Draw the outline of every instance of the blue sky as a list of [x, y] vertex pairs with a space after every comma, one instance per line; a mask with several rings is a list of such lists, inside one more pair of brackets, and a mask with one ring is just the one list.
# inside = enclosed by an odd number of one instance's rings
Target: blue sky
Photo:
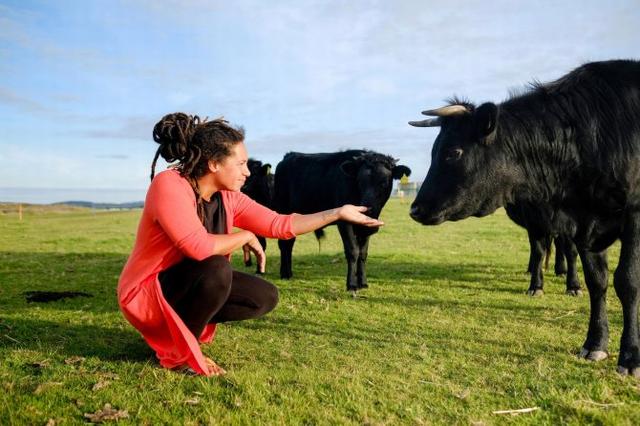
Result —
[[151, 139], [152, 126], [166, 113], [180, 111], [213, 118], [223, 115], [234, 124], [245, 126], [250, 155], [275, 165], [287, 151], [326, 152], [349, 148], [366, 148], [389, 154], [413, 169], [415, 180], [422, 180], [428, 169], [431, 145], [438, 129], [419, 129], [408, 126], [406, 121], [420, 118], [420, 110], [437, 107], [454, 94], [476, 102], [505, 100], [510, 90], [520, 89], [533, 80], [551, 81], [586, 61], [637, 57], [640, 43], [640, 6], [636, 0], [556, 1], [284, 1], [146, 1], [0, 1], [0, 159], [0, 187], [93, 188], [143, 189], [148, 185], [149, 167], [157, 146]]

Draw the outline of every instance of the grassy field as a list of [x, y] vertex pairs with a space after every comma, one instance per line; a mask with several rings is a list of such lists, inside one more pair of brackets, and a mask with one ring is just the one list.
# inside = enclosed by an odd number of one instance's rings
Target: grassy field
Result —
[[[337, 230], [329, 227], [321, 249], [310, 234], [299, 238], [294, 249], [294, 280], [278, 279], [279, 259], [276, 241], [269, 241], [267, 278], [280, 288], [280, 305], [263, 319], [220, 326], [215, 342], [203, 350], [230, 372], [223, 378], [190, 377], [159, 368], [151, 351], [119, 312], [115, 292], [118, 276], [131, 248], [140, 211], [99, 212], [77, 209], [58, 211], [25, 208], [22, 222], [10, 207], [0, 212], [0, 424], [81, 424], [109, 403], [123, 424], [629, 424], [640, 424], [640, 382], [615, 373], [621, 326], [621, 309], [612, 287], [608, 295], [612, 358], [596, 364], [575, 357], [585, 337], [589, 308], [588, 296], [574, 298], [564, 295], [564, 281], [547, 271], [544, 297], [526, 297], [528, 248], [525, 232], [510, 222], [502, 210], [489, 217], [424, 228], [407, 217], [408, 206], [393, 198], [382, 213], [387, 225], [371, 239], [368, 271], [370, 288], [354, 300], [345, 290], [346, 267]], [[24, 291], [83, 291], [93, 295], [43, 304], [26, 302]], [[536, 407], [536, 411], [514, 415], [493, 412]], [[617, 265], [618, 245], [611, 250], [611, 268]], [[234, 264], [242, 270], [241, 256], [235, 255]]]

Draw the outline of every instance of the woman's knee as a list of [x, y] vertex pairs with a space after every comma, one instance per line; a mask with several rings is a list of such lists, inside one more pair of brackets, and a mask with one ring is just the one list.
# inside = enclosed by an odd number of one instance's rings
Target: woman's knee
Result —
[[226, 257], [219, 255], [214, 255], [200, 261], [202, 272], [202, 276], [201, 280], [209, 286], [213, 286], [218, 288], [222, 287], [228, 290], [231, 286], [233, 273], [232, 266]]
[[269, 312], [274, 309], [277, 305], [279, 301], [279, 293], [277, 287], [271, 283], [265, 282], [264, 290], [262, 296], [262, 314]]

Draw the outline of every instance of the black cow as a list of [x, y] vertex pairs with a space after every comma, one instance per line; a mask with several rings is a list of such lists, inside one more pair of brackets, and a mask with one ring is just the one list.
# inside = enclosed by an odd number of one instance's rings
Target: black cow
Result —
[[[393, 179], [399, 179], [404, 175], [410, 175], [411, 171], [407, 166], [396, 165], [396, 161], [391, 157], [367, 150], [349, 150], [335, 153], [306, 154], [293, 152], [287, 154], [277, 166], [275, 176], [275, 209], [281, 213], [312, 213], [341, 206], [345, 204], [363, 205], [369, 207], [366, 214], [374, 218], [378, 218], [391, 193]], [[367, 286], [365, 267], [368, 251], [369, 238], [378, 229], [354, 225], [340, 221], [336, 223], [341, 236], [348, 265], [347, 280], [347, 290], [354, 292]], [[292, 252], [295, 239], [278, 241], [281, 252], [281, 277], [287, 279], [292, 277]]]
[[565, 214], [561, 211], [553, 211], [529, 202], [507, 203], [505, 209], [510, 219], [527, 230], [530, 247], [530, 258], [527, 272], [531, 273], [531, 279], [528, 294], [534, 296], [543, 294], [543, 263], [551, 248], [552, 239], [555, 243], [556, 248], [555, 271], [557, 276], [566, 273], [566, 293], [572, 295], [581, 295], [581, 290], [576, 268], [577, 252], [573, 239], [576, 227], [574, 222]]
[[606, 310], [606, 295], [608, 276], [606, 250], [617, 238], [621, 240], [620, 260], [614, 275], [615, 291], [622, 304], [623, 326], [618, 363], [618, 372], [640, 377], [640, 341], [638, 323], [638, 305], [640, 301], [640, 62], [627, 60], [586, 63], [554, 82], [534, 85], [525, 93], [513, 96], [501, 104], [485, 103], [479, 106], [455, 100], [450, 105], [423, 113], [434, 118], [410, 123], [415, 126], [441, 126], [432, 151], [432, 163], [427, 176], [411, 208], [411, 217], [425, 225], [435, 225], [448, 220], [456, 221], [471, 216], [486, 216], [507, 203], [526, 202], [556, 211], [561, 210], [577, 224], [574, 240], [581, 259], [591, 303], [589, 328], [580, 356], [594, 361], [608, 357], [608, 322]]
[[[249, 159], [247, 164], [250, 174], [242, 188], [241, 191], [257, 202], [269, 208], [273, 208], [274, 180], [274, 176], [271, 172], [271, 164], [263, 164], [260, 160]], [[244, 261], [246, 266], [252, 266], [251, 256], [249, 252], [244, 252]], [[262, 236], [256, 236], [265, 251], [267, 247], [267, 240]], [[259, 267], [256, 273], [260, 274]]]

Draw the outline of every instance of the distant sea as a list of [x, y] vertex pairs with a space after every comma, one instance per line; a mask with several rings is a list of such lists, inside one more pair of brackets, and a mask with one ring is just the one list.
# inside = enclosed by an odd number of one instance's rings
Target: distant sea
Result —
[[16, 187], [12, 188], [0, 187], [0, 202], [6, 202], [36, 204], [49, 204], [73, 201], [81, 201], [93, 203], [132, 203], [145, 201], [146, 189], [109, 189], [87, 188], [22, 188]]

